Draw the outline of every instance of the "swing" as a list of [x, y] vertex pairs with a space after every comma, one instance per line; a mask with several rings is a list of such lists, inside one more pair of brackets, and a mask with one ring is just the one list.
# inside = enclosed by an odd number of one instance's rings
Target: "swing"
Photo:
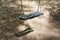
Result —
[[25, 35], [33, 31], [31, 28], [29, 28], [25, 29], [26, 30], [13, 34], [17, 37], [20, 37]]
[[[19, 17], [20, 19], [25, 20], [29, 19], [42, 15], [44, 13], [39, 12], [39, 5], [38, 7], [38, 11], [28, 15], [24, 15]], [[33, 31], [31, 27], [28, 28], [20, 32], [13, 34], [17, 37], [20, 37], [25, 35]], [[21, 0], [21, 4], [22, 4], [22, 0]], [[40, 2], [39, 1], [39, 3], [40, 3]], [[22, 7], [21, 6], [21, 8], [22, 8]]]
[[[27, 15], [23, 15], [18, 17], [20, 18], [18, 19], [25, 20], [31, 19], [37, 17], [41, 15], [42, 15], [44, 14], [40, 11], [38, 10], [41, 10], [41, 6], [39, 6], [40, 4], [40, 0], [39, 0], [38, 7], [37, 11], [29, 14]], [[22, 4], [22, 0], [21, 0], [21, 4]], [[22, 11], [24, 10], [22, 9], [21, 9]], [[21, 5], [21, 7], [22, 7], [22, 6]]]

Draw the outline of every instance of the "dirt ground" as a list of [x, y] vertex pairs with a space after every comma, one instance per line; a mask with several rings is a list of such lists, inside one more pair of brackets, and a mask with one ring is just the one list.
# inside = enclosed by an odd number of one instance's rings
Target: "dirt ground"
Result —
[[[29, 14], [36, 11], [37, 9], [38, 2], [34, 1], [35, 0], [31, 1], [23, 1], [23, 7], [24, 11], [23, 9], [24, 13], [21, 13], [21, 0], [15, 0], [11, 1], [13, 0], [7, 1], [1, 0], [0, 3], [0, 40], [60, 40], [60, 0], [56, 1], [58, 0], [54, 1], [55, 0], [51, 1], [41, 1], [41, 9], [44, 14], [38, 17], [32, 18], [34, 19], [30, 19], [23, 21], [25, 20], [20, 20], [19, 17], [21, 15]], [[24, 27], [31, 27], [34, 31], [30, 33], [20, 37], [15, 37], [14, 34], [22, 30], [21, 29], [22, 25]], [[22, 29], [23, 29], [23, 28], [22, 27]]]

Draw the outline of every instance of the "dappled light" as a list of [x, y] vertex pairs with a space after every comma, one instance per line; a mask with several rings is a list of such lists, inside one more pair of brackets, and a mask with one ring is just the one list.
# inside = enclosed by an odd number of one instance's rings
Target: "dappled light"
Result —
[[[21, 0], [11, 0], [9, 1], [5, 0], [7, 1], [1, 0], [0, 4], [1, 2], [0, 10], [1, 8], [0, 13], [0, 40], [60, 40], [60, 1], [55, 0], [57, 1], [53, 0], [42, 0], [40, 1], [39, 10], [38, 9], [38, 5], [39, 1], [37, 0], [22, 0], [23, 5], [22, 3], [21, 5]], [[19, 19], [19, 16], [27, 15], [32, 13], [33, 15], [33, 12], [37, 12], [38, 11], [44, 13], [44, 14], [37, 17], [31, 18], [33, 19], [23, 20]], [[29, 33], [22, 36], [16, 37], [17, 36], [13, 35], [17, 33], [19, 36], [20, 33], [19, 32], [23, 31], [24, 33], [23, 29], [24, 30], [28, 28], [31, 28], [33, 31]]]

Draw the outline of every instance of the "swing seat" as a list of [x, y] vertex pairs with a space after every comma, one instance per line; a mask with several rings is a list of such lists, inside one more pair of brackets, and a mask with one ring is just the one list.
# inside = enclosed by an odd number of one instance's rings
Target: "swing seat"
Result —
[[17, 36], [15, 37], [20, 37], [25, 35], [33, 31], [31, 28], [27, 28], [26, 30], [19, 32], [13, 35]]
[[43, 13], [41, 12], [35, 12], [27, 15], [19, 16], [19, 19], [24, 20], [31, 19], [35, 17], [37, 17], [41, 15], [43, 15]]

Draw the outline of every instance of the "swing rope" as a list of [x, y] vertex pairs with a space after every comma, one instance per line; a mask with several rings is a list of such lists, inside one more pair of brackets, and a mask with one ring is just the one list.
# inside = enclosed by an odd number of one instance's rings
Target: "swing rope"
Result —
[[21, 13], [24, 13], [23, 6], [23, 1], [21, 0]]
[[41, 0], [38, 0], [38, 7], [37, 11], [40, 12], [41, 12]]

